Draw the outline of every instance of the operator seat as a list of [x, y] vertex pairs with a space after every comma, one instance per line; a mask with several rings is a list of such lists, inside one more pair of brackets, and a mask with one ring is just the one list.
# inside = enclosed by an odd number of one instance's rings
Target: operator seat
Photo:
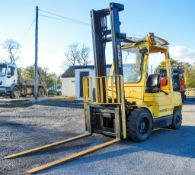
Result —
[[160, 92], [161, 85], [160, 74], [150, 74], [147, 79], [146, 86], [146, 92], [149, 93], [155, 93]]

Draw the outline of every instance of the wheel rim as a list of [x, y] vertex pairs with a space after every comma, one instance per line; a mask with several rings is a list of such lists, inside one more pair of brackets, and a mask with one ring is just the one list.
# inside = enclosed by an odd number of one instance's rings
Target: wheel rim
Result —
[[144, 118], [140, 121], [139, 126], [139, 132], [140, 134], [144, 134], [148, 132], [149, 128], [149, 122], [147, 118]]

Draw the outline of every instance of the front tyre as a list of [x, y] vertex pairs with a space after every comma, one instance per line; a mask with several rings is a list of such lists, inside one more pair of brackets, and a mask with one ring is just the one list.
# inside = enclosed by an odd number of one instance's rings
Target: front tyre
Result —
[[11, 93], [11, 98], [14, 99], [18, 99], [20, 96], [20, 90], [16, 87], [14, 87], [13, 91]]
[[139, 109], [132, 111], [128, 117], [127, 122], [127, 134], [128, 138], [134, 140], [132, 141], [140, 142], [145, 141], [150, 135], [152, 131], [152, 119], [151, 114], [147, 111], [143, 109]]

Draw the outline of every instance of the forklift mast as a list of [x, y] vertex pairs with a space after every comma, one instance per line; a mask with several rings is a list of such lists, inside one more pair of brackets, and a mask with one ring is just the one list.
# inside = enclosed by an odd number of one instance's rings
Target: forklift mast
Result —
[[[124, 5], [116, 3], [110, 3], [109, 8], [100, 10], [92, 10], [91, 13], [92, 34], [93, 43], [94, 57], [95, 73], [96, 77], [99, 77], [106, 76], [106, 56], [105, 51], [107, 42], [112, 42], [113, 52], [113, 59], [115, 75], [123, 75], [123, 66], [122, 62], [121, 45], [121, 39], [127, 38], [125, 34], [120, 33], [120, 29], [119, 12], [124, 10]], [[107, 24], [108, 16], [110, 16], [110, 23], [111, 25], [109, 30]]]

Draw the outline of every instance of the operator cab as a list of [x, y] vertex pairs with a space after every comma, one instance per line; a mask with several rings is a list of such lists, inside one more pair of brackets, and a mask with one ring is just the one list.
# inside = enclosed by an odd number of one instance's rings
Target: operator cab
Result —
[[[153, 105], [152, 109], [154, 117], [160, 117], [164, 116], [171, 115], [173, 111], [174, 105], [172, 101], [172, 96], [173, 92], [170, 62], [168, 50], [168, 42], [161, 38], [157, 37], [152, 33], [149, 33], [146, 37], [141, 39], [129, 38], [126, 39], [122, 46], [123, 67], [124, 87], [124, 91], [126, 100], [129, 106], [135, 106], [137, 107], [145, 105], [148, 108]], [[162, 76], [163, 72], [159, 72], [159, 68], [163, 61], [165, 63], [165, 67], [166, 77]]]
[[10, 88], [13, 84], [17, 83], [17, 69], [15, 64], [13, 64], [1, 63], [0, 66], [0, 95], [4, 95], [3, 96], [7, 94], [7, 90], [8, 92]]
[[16, 65], [15, 64], [11, 64], [1, 63], [0, 66], [0, 77], [6, 77], [6, 75], [8, 79], [9, 78], [13, 76], [14, 76], [16, 68]]

